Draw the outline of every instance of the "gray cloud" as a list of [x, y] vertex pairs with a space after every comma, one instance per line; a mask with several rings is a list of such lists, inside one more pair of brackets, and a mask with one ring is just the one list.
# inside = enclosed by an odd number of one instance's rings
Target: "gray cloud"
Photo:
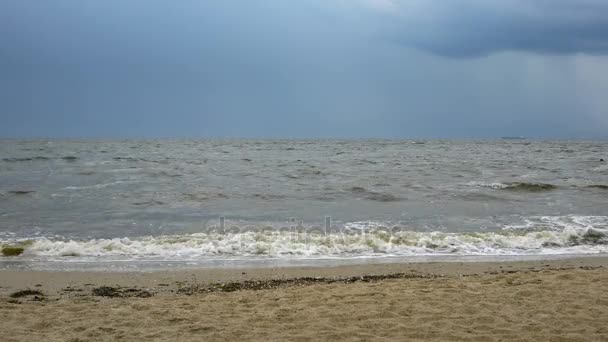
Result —
[[[205, 136], [272, 137], [487, 137], [518, 135], [533, 137], [607, 137], [608, 59], [602, 46], [607, 6], [597, 1], [483, 0], [305, 0], [290, 2], [283, 0], [186, 0], [173, 3], [165, 0], [100, 1], [56, 0], [49, 2], [2, 0], [0, 10], [0, 136], [200, 137]], [[447, 58], [441, 56], [473, 56], [490, 55], [486, 58]], [[387, 42], [386, 35], [393, 36], [400, 43]], [[583, 51], [587, 54], [563, 55]]]
[[[512, 0], [508, 1], [496, 0], [394, 0], [390, 10], [386, 9], [383, 13], [389, 13], [393, 20], [391, 30], [395, 40], [402, 44], [415, 47], [441, 55], [459, 57], [480, 56], [503, 51], [525, 51], [552, 54], [573, 54], [577, 53], [596, 54], [608, 54], [608, 1], [602, 0]], [[367, 0], [373, 4], [378, 1]]]

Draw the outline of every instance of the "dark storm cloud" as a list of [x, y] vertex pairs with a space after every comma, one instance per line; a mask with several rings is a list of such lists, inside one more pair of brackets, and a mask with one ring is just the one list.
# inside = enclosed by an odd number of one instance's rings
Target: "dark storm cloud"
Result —
[[[209, 136], [270, 137], [492, 137], [510, 135], [545, 137], [606, 137], [608, 130], [608, 60], [605, 56], [606, 16], [608, 5], [600, 1], [482, 0], [203, 0], [63, 0], [41, 1], [1, 0], [0, 11], [0, 136], [119, 137], [205, 137]], [[443, 56], [487, 56], [483, 58], [447, 58]]]
[[553, 54], [573, 54], [577, 53], [598, 54], [608, 54], [608, 1], [602, 0], [442, 0], [367, 0], [371, 4], [382, 4], [378, 8], [383, 9], [393, 17], [395, 39], [402, 44], [419, 48], [441, 55], [463, 57], [485, 55], [502, 51], [524, 51]]

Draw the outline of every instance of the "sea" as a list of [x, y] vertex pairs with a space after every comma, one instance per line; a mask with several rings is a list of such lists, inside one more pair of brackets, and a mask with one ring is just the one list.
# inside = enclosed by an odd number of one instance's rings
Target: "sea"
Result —
[[608, 141], [542, 141], [522, 139], [481, 140], [245, 140], [241, 139], [173, 140], [4, 140], [0, 140], [0, 246], [24, 248], [20, 256], [0, 256], [0, 269], [141, 270], [198, 267], [222, 267], [310, 265], [415, 261], [469, 261], [558, 258], [576, 255], [600, 255], [608, 253], [608, 161]]

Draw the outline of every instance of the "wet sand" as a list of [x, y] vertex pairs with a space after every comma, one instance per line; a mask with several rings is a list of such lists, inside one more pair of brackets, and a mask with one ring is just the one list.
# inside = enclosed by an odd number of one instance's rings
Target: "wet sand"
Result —
[[608, 341], [608, 257], [593, 257], [550, 261], [393, 264], [327, 267], [301, 267], [246, 269], [201, 269], [185, 271], [136, 273], [0, 271], [0, 341], [168, 341], [222, 341], [226, 340], [303, 341], [328, 340], [359, 341], [395, 340], [436, 341]]

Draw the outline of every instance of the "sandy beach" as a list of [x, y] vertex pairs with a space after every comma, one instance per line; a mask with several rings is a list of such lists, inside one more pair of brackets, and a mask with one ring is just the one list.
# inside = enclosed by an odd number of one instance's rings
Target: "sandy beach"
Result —
[[255, 340], [290, 341], [335, 340], [353, 341], [402, 340], [427, 341], [608, 341], [608, 257], [594, 257], [547, 261], [512, 262], [391, 264], [329, 267], [238, 269], [204, 269], [168, 272], [122, 273], [15, 271], [0, 271], [0, 332], [2, 341], [166, 341], [170, 340], [189, 341]]

